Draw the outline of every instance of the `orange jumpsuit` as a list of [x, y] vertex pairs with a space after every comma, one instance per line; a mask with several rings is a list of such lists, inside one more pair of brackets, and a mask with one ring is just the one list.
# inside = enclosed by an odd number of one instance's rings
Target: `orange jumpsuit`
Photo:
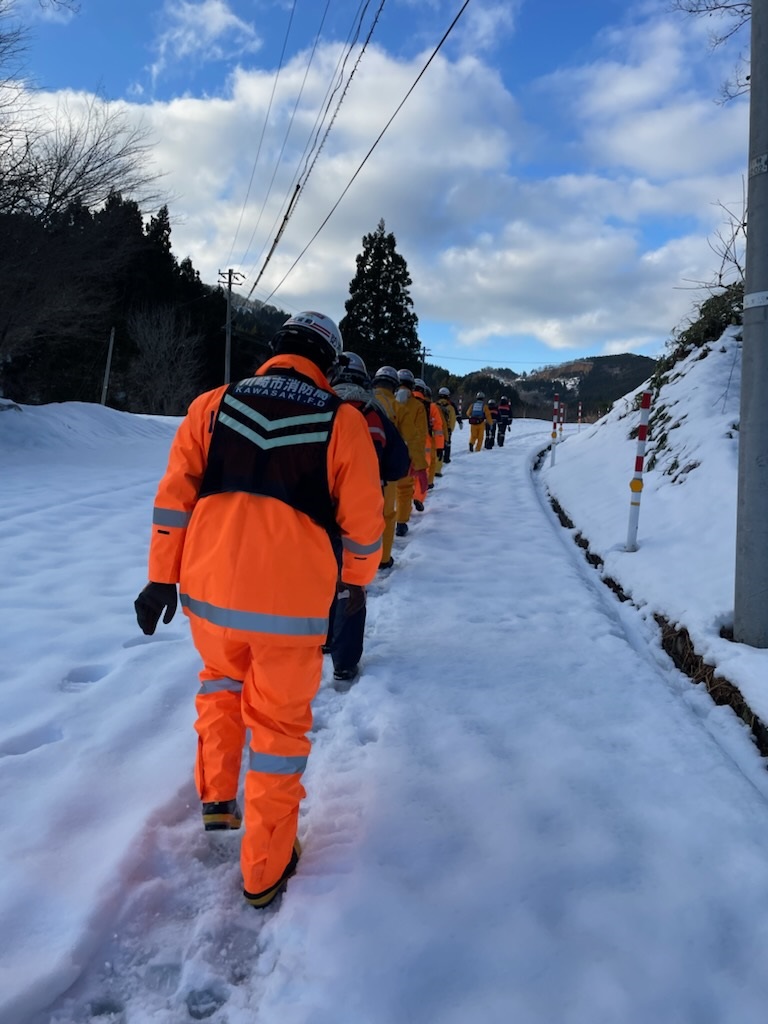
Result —
[[[427, 487], [422, 487], [416, 481], [414, 488], [414, 497], [421, 502], [425, 501], [427, 494], [428, 484], [433, 483], [436, 459], [435, 453], [436, 449], [436, 439], [435, 435], [436, 423], [431, 402], [421, 390], [414, 389], [413, 395], [422, 405], [425, 411], [427, 426], [424, 444], [425, 448], [425, 460], [427, 472]], [[441, 437], [442, 439], [442, 418], [437, 412], [437, 420]]]
[[[396, 397], [396, 403], [399, 407], [397, 425], [407, 445], [411, 461], [412, 470], [427, 469], [427, 464], [425, 451], [428, 432], [427, 419], [423, 402], [410, 393], [405, 403], [401, 403]], [[396, 482], [396, 523], [406, 523], [410, 520], [412, 502], [414, 495], [414, 477], [410, 474]]]
[[[240, 852], [245, 890], [258, 894], [278, 881], [291, 857], [304, 790], [300, 779], [310, 750], [311, 702], [319, 687], [328, 616], [339, 573], [328, 530], [318, 520], [278, 496], [283, 481], [273, 481], [260, 492], [230, 485], [222, 492], [208, 486], [212, 437], [234, 437], [242, 452], [252, 448], [255, 460], [286, 457], [278, 453], [291, 448], [322, 484], [343, 544], [341, 578], [346, 583], [364, 586], [374, 578], [380, 561], [383, 520], [379, 466], [365, 419], [351, 405], [340, 403], [325, 412], [331, 387], [314, 362], [297, 355], [278, 355], [267, 361], [252, 379], [204, 393], [193, 402], [173, 441], [167, 469], [156, 494], [148, 577], [154, 582], [180, 583], [180, 599], [203, 663], [196, 702], [198, 743], [195, 778], [202, 802], [231, 800], [237, 793], [246, 729], [250, 731], [250, 753], [245, 785], [245, 831]], [[247, 409], [247, 392], [262, 393], [268, 386], [272, 411], [300, 388], [308, 404], [293, 422]]]
[[431, 426], [432, 454], [431, 461], [428, 468], [428, 482], [432, 484], [439, 468], [442, 464], [442, 456], [445, 446], [445, 420], [438, 404], [434, 402], [429, 402], [429, 413]]

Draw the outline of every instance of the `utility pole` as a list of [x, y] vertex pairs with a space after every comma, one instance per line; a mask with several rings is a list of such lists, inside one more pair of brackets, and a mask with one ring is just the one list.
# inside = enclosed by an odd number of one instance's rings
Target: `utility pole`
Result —
[[425, 367], [425, 362], [426, 356], [432, 354], [428, 352], [425, 346], [422, 346], [421, 353], [421, 371], [420, 375], [422, 380], [424, 379]]
[[219, 284], [225, 284], [221, 279], [225, 275], [227, 286], [227, 303], [226, 326], [225, 361], [224, 382], [229, 384], [231, 375], [231, 309], [232, 287], [233, 283], [240, 284], [245, 279], [245, 275], [230, 268], [226, 271], [219, 270]]
[[768, 400], [768, 228], [768, 3], [758, 0], [751, 7], [751, 31], [749, 175], [747, 203], [748, 222], [747, 226], [739, 446], [734, 619], [734, 640], [759, 648], [768, 648]]
[[111, 330], [108, 348], [108, 352], [103, 383], [101, 399], [101, 404], [106, 405], [107, 394], [109, 381], [114, 344], [115, 332], [114, 325]]

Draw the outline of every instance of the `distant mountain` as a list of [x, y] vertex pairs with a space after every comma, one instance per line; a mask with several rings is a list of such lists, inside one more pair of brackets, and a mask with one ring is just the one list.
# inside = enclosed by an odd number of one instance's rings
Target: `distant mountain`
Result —
[[[568, 419], [576, 419], [578, 402], [582, 403], [582, 418], [596, 418], [609, 410], [615, 401], [635, 389], [653, 374], [657, 360], [644, 356], [625, 353], [576, 359], [556, 365], [549, 365], [529, 373], [518, 374], [507, 368], [488, 368], [451, 381], [454, 391], [466, 400], [472, 399], [477, 390], [483, 390], [488, 398], [498, 399], [502, 393], [508, 394], [520, 413], [524, 411], [531, 415], [547, 415], [551, 412], [555, 393], [565, 403]], [[439, 367], [429, 367], [435, 372], [434, 377], [439, 377]]]

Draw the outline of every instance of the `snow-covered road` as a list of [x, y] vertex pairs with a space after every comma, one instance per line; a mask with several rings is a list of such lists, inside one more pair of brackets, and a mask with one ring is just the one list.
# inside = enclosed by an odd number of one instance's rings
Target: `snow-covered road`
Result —
[[[318, 698], [301, 824], [304, 857], [279, 907], [260, 914], [241, 902], [236, 835], [204, 835], [191, 777], [197, 660], [182, 617], [145, 639], [135, 624], [131, 602], [144, 581], [150, 507], [171, 434], [168, 424], [84, 406], [61, 406], [5, 414], [0, 424], [3, 489], [3, 713], [0, 729], [3, 817], [0, 893], [1, 1024], [173, 1024], [202, 1018], [217, 1024], [510, 1024], [764, 1024], [768, 984], [761, 957], [768, 938], [768, 778], [744, 728], [669, 666], [652, 625], [603, 586], [552, 512], [531, 463], [549, 439], [549, 424], [518, 419], [505, 448], [469, 455], [465, 432], [454, 434], [454, 459], [395, 552], [396, 567], [371, 587], [363, 675], [346, 695], [332, 689], [329, 666]], [[37, 441], [32, 446], [11, 436], [24, 416]]]

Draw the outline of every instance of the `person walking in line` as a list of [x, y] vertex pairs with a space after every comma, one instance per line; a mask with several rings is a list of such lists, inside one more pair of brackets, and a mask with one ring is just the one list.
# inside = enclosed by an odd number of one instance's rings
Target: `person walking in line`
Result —
[[[134, 602], [139, 626], [146, 635], [153, 634], [161, 615], [167, 624], [176, 612], [177, 590], [203, 665], [196, 702], [198, 743], [195, 776], [205, 830], [240, 828], [241, 816], [237, 798], [244, 741], [250, 735], [250, 751], [244, 789], [244, 830], [240, 857], [245, 901], [258, 908], [272, 903], [296, 868], [300, 853], [297, 830], [300, 803], [305, 794], [301, 779], [310, 750], [311, 704], [320, 684], [329, 610], [335, 590], [345, 595], [349, 613], [359, 607], [379, 565], [383, 522], [379, 466], [364, 417], [332, 392], [327, 375], [343, 351], [338, 326], [324, 314], [308, 310], [288, 319], [271, 341], [272, 356], [249, 378], [216, 388], [194, 399], [172, 442], [168, 466], [157, 490], [149, 555], [149, 581]], [[343, 547], [341, 573], [332, 544], [336, 536]]]
[[[421, 378], [416, 378], [414, 384], [414, 394], [424, 405], [427, 414], [428, 430], [427, 441], [425, 451], [427, 467], [427, 490], [434, 488], [435, 474], [439, 461], [442, 457], [442, 451], [444, 444], [443, 420], [438, 408], [432, 400], [431, 390]], [[423, 511], [427, 492], [420, 493], [418, 483], [415, 489], [414, 506], [418, 511]]]
[[491, 419], [491, 422], [485, 424], [485, 448], [489, 450], [493, 449], [495, 442], [498, 417], [498, 410], [497, 403], [494, 399], [490, 399], [487, 404]]
[[397, 369], [384, 365], [377, 370], [373, 380], [373, 394], [397, 429], [407, 446], [410, 464], [399, 480], [389, 481], [384, 486], [384, 528], [380, 569], [389, 570], [394, 564], [392, 549], [395, 536], [398, 486], [402, 485], [402, 489], [413, 488], [413, 476], [408, 473], [415, 466], [419, 466], [424, 457], [422, 410], [418, 403], [398, 400], [394, 392], [400, 387]]
[[439, 405], [433, 399], [432, 389], [425, 384], [425, 396], [429, 403], [429, 412], [432, 429], [433, 447], [433, 460], [431, 465], [428, 469], [429, 489], [434, 488], [434, 480], [438, 475], [442, 475], [440, 471], [442, 467], [444, 455], [446, 427], [445, 419]]
[[483, 391], [478, 391], [474, 400], [470, 405], [467, 411], [467, 416], [470, 425], [469, 452], [480, 451], [484, 441], [486, 425], [492, 423], [490, 411], [485, 401], [485, 395]]
[[498, 405], [497, 434], [497, 442], [499, 447], [503, 447], [507, 429], [511, 427], [513, 417], [511, 404], [508, 396], [502, 395]]
[[438, 390], [438, 399], [437, 403], [443, 415], [445, 426], [445, 442], [443, 458], [443, 465], [448, 465], [451, 460], [451, 444], [453, 431], [458, 423], [459, 429], [463, 429], [463, 420], [460, 416], [457, 408], [451, 399], [451, 395], [450, 390], [444, 386]]
[[408, 475], [397, 482], [396, 507], [396, 536], [403, 537], [407, 535], [415, 489], [417, 485], [420, 493], [426, 494], [428, 487], [426, 452], [428, 441], [429, 426], [427, 414], [424, 403], [413, 394], [415, 382], [413, 372], [404, 367], [398, 371], [398, 389], [396, 393], [396, 400], [406, 406], [408, 415], [413, 417], [417, 425], [418, 444], [415, 450], [409, 445], [409, 453], [411, 457], [411, 466]]
[[[382, 489], [407, 474], [410, 463], [408, 449], [397, 429], [390, 421], [385, 410], [376, 400], [365, 363], [359, 355], [353, 352], [345, 352], [330, 375], [330, 381], [335, 393], [360, 411], [366, 420], [378, 459]], [[329, 629], [326, 647], [332, 657], [337, 691], [347, 691], [359, 674], [359, 663], [363, 652], [366, 617], [366, 601], [352, 611], [348, 611], [346, 593], [342, 591], [334, 596], [329, 616]], [[341, 559], [343, 553], [340, 544], [336, 543], [337, 558]]]

